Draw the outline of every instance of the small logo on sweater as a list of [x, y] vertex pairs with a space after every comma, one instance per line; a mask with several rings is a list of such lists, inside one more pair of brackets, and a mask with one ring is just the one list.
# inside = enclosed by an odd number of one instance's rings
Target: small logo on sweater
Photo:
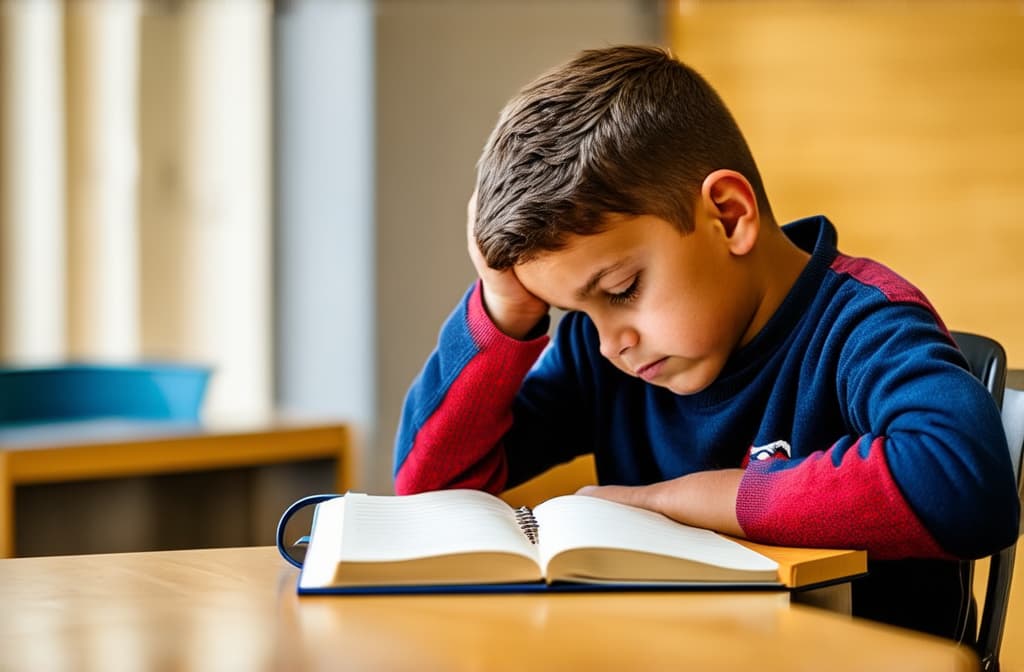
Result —
[[791, 448], [789, 443], [783, 440], [778, 440], [762, 446], [752, 446], [750, 449], [750, 460], [754, 460], [761, 461], [771, 459], [789, 459], [791, 456]]

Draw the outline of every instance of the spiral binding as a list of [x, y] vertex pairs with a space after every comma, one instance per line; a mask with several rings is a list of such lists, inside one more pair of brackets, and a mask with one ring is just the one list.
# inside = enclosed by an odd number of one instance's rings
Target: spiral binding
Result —
[[525, 506], [522, 506], [516, 509], [515, 514], [517, 523], [532, 544], [537, 544], [539, 536], [539, 527], [531, 509]]

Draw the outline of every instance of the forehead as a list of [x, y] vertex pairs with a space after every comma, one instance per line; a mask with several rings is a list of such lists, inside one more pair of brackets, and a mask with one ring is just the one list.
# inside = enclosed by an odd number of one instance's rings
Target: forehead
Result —
[[525, 287], [534, 294], [550, 303], [566, 306], [583, 298], [576, 295], [596, 278], [619, 281], [619, 275], [631, 272], [632, 265], [638, 262], [648, 251], [651, 240], [651, 222], [646, 220], [655, 218], [617, 216], [608, 219], [607, 225], [600, 232], [589, 235], [570, 234], [565, 238], [563, 247], [552, 251], [546, 251], [515, 267], [515, 273]]

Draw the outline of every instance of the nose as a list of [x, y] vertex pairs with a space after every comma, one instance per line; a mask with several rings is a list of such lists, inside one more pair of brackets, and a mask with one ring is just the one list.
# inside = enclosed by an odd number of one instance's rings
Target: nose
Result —
[[620, 357], [631, 348], [637, 345], [639, 338], [638, 332], [633, 328], [627, 325], [599, 324], [595, 321], [597, 326], [600, 343], [600, 352], [606, 358], [611, 360]]

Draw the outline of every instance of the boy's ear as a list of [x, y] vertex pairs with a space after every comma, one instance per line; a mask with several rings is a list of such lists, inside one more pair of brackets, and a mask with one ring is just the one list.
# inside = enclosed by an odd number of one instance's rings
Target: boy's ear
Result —
[[721, 169], [709, 174], [702, 183], [700, 200], [703, 208], [708, 215], [721, 223], [729, 242], [729, 249], [733, 254], [744, 255], [752, 249], [758, 237], [760, 224], [756, 197], [753, 188], [745, 177], [737, 171]]

